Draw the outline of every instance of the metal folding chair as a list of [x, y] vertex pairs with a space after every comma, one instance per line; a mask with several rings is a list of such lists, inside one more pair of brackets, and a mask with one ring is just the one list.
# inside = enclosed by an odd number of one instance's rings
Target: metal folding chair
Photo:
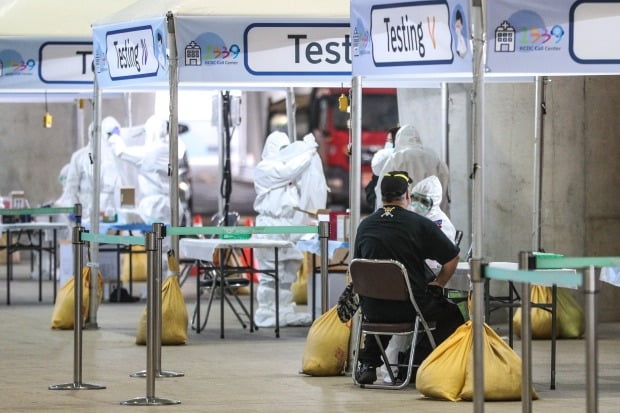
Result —
[[[427, 335], [432, 347], [436, 346], [429, 324], [424, 318], [414, 298], [406, 269], [400, 262], [393, 260], [375, 260], [358, 258], [351, 261], [350, 270], [354, 291], [362, 297], [386, 300], [403, 301], [410, 301], [416, 313], [414, 321], [397, 323], [389, 322], [370, 322], [362, 320], [359, 325], [354, 342], [354, 356], [352, 376], [354, 383], [364, 388], [402, 389], [409, 384], [414, 368], [414, 357], [420, 331]], [[391, 379], [391, 384], [361, 384], [355, 379], [358, 368], [358, 361], [361, 344], [366, 335], [374, 335], [381, 352], [382, 359], [386, 366]], [[407, 364], [395, 363], [390, 363], [379, 338], [382, 335], [411, 335], [409, 358]], [[397, 382], [392, 371], [392, 367], [407, 368], [405, 379], [401, 382]]]

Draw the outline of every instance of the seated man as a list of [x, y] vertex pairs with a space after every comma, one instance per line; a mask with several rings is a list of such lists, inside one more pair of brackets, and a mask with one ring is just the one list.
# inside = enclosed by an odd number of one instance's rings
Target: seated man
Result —
[[[441, 230], [434, 222], [407, 209], [411, 201], [409, 190], [412, 182], [407, 173], [403, 171], [393, 171], [383, 175], [381, 182], [381, 190], [383, 206], [360, 223], [355, 240], [354, 257], [372, 259], [393, 259], [402, 263], [407, 270], [415, 298], [426, 320], [435, 323], [434, 338], [438, 345], [452, 334], [464, 321], [458, 307], [443, 297], [442, 288], [450, 279], [455, 271], [459, 258], [459, 249]], [[411, 303], [371, 299], [360, 296], [360, 303], [363, 317], [370, 322], [395, 322], [414, 321], [415, 311]], [[360, 367], [356, 378], [359, 383], [370, 384], [376, 380], [376, 368], [383, 364], [380, 355], [380, 350], [373, 336], [367, 336], [362, 350], [359, 355]], [[416, 348], [415, 364], [421, 363], [432, 350], [429, 339], [424, 335]], [[436, 278], [430, 271], [425, 271], [425, 259], [435, 260], [442, 266]], [[387, 346], [391, 336], [381, 336], [383, 347]]]

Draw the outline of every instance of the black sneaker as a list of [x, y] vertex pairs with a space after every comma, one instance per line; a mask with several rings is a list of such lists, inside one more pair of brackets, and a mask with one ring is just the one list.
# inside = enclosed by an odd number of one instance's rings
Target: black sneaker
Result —
[[365, 363], [361, 363], [356, 373], [356, 379], [359, 384], [372, 384], [376, 381], [377, 377], [376, 372], [376, 367], [373, 367]]

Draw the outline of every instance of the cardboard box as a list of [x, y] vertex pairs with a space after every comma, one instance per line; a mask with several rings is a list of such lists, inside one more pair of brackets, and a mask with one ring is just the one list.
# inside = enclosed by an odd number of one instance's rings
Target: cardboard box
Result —
[[123, 208], [134, 208], [135, 206], [135, 188], [131, 187], [124, 187], [120, 189], [120, 207]]

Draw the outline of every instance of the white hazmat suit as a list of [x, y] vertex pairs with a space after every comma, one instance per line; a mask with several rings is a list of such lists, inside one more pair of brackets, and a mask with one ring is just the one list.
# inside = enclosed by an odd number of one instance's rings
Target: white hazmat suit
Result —
[[[423, 179], [413, 186], [412, 193], [412, 200], [415, 193], [433, 200], [430, 209], [426, 208], [422, 205], [418, 205], [416, 201], [412, 201], [410, 209], [436, 223], [445, 235], [454, 242], [456, 237], [456, 229], [446, 214], [441, 210], [440, 206], [442, 199], [442, 187], [440, 181], [434, 174]], [[393, 336], [386, 349], [386, 354], [391, 363], [395, 363], [398, 358], [398, 353], [406, 351], [410, 338], [406, 336]], [[390, 382], [390, 378], [385, 365], [381, 365], [381, 370], [384, 382]], [[434, 270], [441, 267], [437, 262], [430, 260], [425, 260], [430, 268]], [[392, 372], [396, 375], [399, 369], [394, 367]]]
[[[93, 141], [93, 124], [88, 127], [88, 144], [72, 154], [67, 171], [63, 194], [57, 202], [71, 206], [77, 203], [82, 204], [82, 212], [83, 222], [89, 222], [91, 214], [93, 195]], [[101, 144], [100, 157], [101, 167], [100, 190], [100, 203], [99, 208], [101, 212], [116, 211], [120, 204], [120, 193], [121, 181], [117, 170], [113, 152], [107, 141], [110, 136], [117, 136], [120, 131], [120, 124], [112, 117], [107, 117], [102, 121], [101, 130]]]
[[447, 165], [433, 152], [424, 148], [418, 132], [414, 126], [410, 125], [405, 125], [398, 130], [395, 140], [395, 146], [393, 152], [385, 162], [381, 171], [378, 175], [378, 182], [375, 190], [377, 197], [377, 201], [376, 210], [382, 206], [381, 195], [380, 191], [382, 178], [387, 172], [394, 171], [406, 171], [414, 182], [418, 182], [427, 176], [434, 175], [438, 177], [442, 185], [443, 193], [441, 207], [444, 211], [448, 211], [448, 206], [447, 192], [449, 177], [449, 171]]
[[138, 184], [140, 196], [137, 206], [137, 211], [144, 223], [149, 224], [156, 222], [170, 224], [171, 210], [170, 206], [168, 166], [169, 162], [169, 144], [167, 126], [167, 121], [156, 116], [151, 116], [144, 125], [145, 133], [145, 142], [143, 146], [127, 146], [119, 135], [109, 139], [116, 155], [121, 159], [135, 164], [138, 168]]
[[[253, 206], [257, 213], [256, 226], [285, 226], [304, 225], [309, 223], [309, 217], [297, 209], [307, 210], [325, 208], [328, 189], [317, 149], [318, 145], [313, 135], [309, 134], [301, 141], [290, 143], [287, 135], [281, 132], [273, 132], [267, 138], [262, 154], [262, 159], [256, 167], [254, 184], [257, 196]], [[312, 319], [309, 313], [295, 313], [290, 287], [301, 265], [302, 255], [296, 248], [279, 249], [279, 310], [280, 326], [293, 325], [308, 325]], [[275, 327], [275, 277], [261, 273], [257, 292], [258, 308], [254, 316], [255, 324], [260, 327]], [[274, 250], [269, 248], [256, 249], [255, 255], [260, 269], [275, 269]], [[302, 234], [260, 235], [255, 238], [283, 239], [297, 242]]]

